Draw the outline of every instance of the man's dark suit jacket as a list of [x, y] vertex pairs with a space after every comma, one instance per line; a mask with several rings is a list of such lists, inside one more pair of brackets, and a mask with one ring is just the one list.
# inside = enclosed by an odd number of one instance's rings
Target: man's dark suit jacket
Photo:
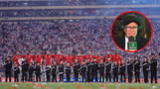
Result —
[[[141, 37], [137, 37], [136, 39], [137, 43], [137, 50], [141, 49], [142, 48], [146, 45], [148, 41], [145, 39]], [[118, 37], [114, 39], [114, 40], [119, 47], [123, 49], [125, 49], [125, 37]]]

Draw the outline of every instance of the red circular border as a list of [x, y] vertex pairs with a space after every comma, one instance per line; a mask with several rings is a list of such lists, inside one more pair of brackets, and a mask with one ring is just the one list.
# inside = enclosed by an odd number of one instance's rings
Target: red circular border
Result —
[[[152, 28], [152, 24], [148, 18], [143, 14], [139, 12], [135, 11], [126, 11], [122, 13], [117, 16], [112, 23], [111, 26], [110, 31], [111, 29], [110, 34], [110, 35], [114, 44], [120, 49], [126, 52], [132, 52], [130, 53], [141, 51], [139, 50], [145, 49], [150, 42], [151, 42], [153, 29]], [[150, 26], [150, 36], [149, 41], [145, 44], [146, 45], [141, 48], [137, 50], [133, 51], [126, 50], [118, 46], [118, 45], [114, 40], [114, 38], [112, 32], [114, 24], [121, 15], [127, 14], [128, 13], [134, 13], [138, 14], [142, 16], [146, 19]]]

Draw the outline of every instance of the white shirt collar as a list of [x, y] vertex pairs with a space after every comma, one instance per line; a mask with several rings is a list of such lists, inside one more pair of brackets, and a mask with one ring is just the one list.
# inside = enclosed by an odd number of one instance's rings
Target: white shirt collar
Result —
[[128, 41], [129, 41], [128, 37], [125, 36], [125, 50], [128, 50]]

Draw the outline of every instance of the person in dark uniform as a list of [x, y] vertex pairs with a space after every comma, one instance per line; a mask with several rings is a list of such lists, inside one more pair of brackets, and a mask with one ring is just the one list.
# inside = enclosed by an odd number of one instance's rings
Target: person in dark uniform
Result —
[[14, 82], [19, 82], [19, 76], [20, 70], [18, 65], [16, 64], [15, 63], [14, 72]]
[[120, 78], [121, 82], [126, 82], [126, 65], [124, 61], [123, 60], [121, 65], [120, 63]]
[[5, 68], [5, 82], [7, 82], [9, 78], [9, 83], [10, 81], [11, 83], [11, 79], [12, 67], [12, 60], [11, 62], [10, 58], [7, 58], [6, 62], [5, 60], [5, 66], [4, 64]]
[[52, 73], [52, 82], [56, 81], [54, 82], [58, 81], [56, 79], [57, 68], [56, 63], [55, 61], [51, 67]]
[[102, 59], [98, 65], [99, 72], [100, 78], [100, 82], [104, 82], [104, 61]]
[[32, 63], [30, 63], [29, 66], [29, 81], [30, 81], [34, 80], [31, 78], [33, 78], [33, 74], [35, 69]]
[[153, 78], [155, 81], [156, 84], [157, 82], [157, 60], [155, 55], [153, 54], [150, 62], [151, 74], [151, 83], [153, 83]]
[[107, 82], [111, 82], [111, 71], [112, 63], [110, 62], [110, 58], [106, 61], [105, 66], [106, 78], [106, 82], [109, 81]]
[[58, 68], [59, 74], [60, 83], [61, 82], [63, 82], [64, 74], [64, 65], [62, 59]]
[[148, 77], [149, 67], [149, 63], [147, 59], [148, 58], [145, 58], [143, 64], [143, 69], [144, 81], [146, 83], [148, 83]]
[[0, 82], [2, 82], [2, 77], [0, 73]]
[[127, 64], [127, 68], [128, 76], [128, 82], [131, 83], [132, 82], [133, 74], [133, 62], [130, 58]]
[[47, 82], [50, 82], [50, 77], [51, 69], [49, 65], [46, 65], [46, 76]]
[[73, 66], [74, 76], [76, 83], [78, 80], [78, 79], [79, 75], [78, 77], [79, 73], [80, 63], [79, 64], [78, 59], [75, 59], [75, 63], [74, 61]]
[[90, 63], [88, 59], [87, 61], [87, 82], [91, 82], [92, 80], [93, 75], [92, 72], [93, 65], [91, 61]]
[[36, 66], [35, 72], [36, 76], [36, 82], [41, 82], [41, 76], [40, 78], [41, 72], [41, 70], [39, 62]]
[[92, 64], [92, 72], [93, 76], [92, 77], [92, 81], [94, 81], [94, 78], [96, 83], [98, 80], [98, 74], [97, 76], [98, 72], [98, 64], [96, 60], [96, 58], [94, 58]]
[[113, 82], [118, 82], [118, 65], [116, 61], [113, 66]]
[[136, 59], [134, 62], [134, 68], [135, 76], [135, 80], [136, 84], [138, 81], [140, 84], [140, 60], [138, 60], [137, 56]]
[[67, 82], [70, 82], [70, 80], [71, 68], [69, 63], [67, 63], [65, 68], [66, 78]]
[[23, 82], [27, 81], [28, 77], [28, 71], [29, 65], [25, 59], [23, 62], [22, 60], [22, 82]]
[[87, 77], [86, 79], [87, 68], [87, 64], [84, 62], [82, 62], [82, 65], [81, 65], [79, 70], [82, 77], [82, 82], [86, 82]]
[[78, 81], [78, 79], [79, 75], [78, 77], [79, 73], [80, 63], [79, 64], [78, 59], [75, 59], [75, 63], [73, 63], [74, 78], [77, 83]]

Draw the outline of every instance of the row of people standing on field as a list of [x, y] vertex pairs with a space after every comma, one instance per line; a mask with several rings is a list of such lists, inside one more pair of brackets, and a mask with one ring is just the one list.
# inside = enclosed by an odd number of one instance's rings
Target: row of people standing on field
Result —
[[[155, 83], [157, 83], [157, 61], [156, 57], [152, 55], [151, 59], [146, 58], [145, 57], [143, 62], [139, 59], [136, 57], [132, 59], [130, 57], [127, 62], [124, 62], [124, 61], [120, 64], [117, 62], [111, 62], [109, 57], [106, 62], [104, 59], [101, 59], [98, 63], [94, 57], [92, 61], [86, 60], [88, 59], [85, 60], [81, 63], [79, 63], [78, 59], [74, 60], [76, 61], [71, 65], [64, 60], [62, 60], [61, 59], [60, 64], [57, 64], [55, 60], [52, 64], [53, 65], [46, 65], [46, 64], [43, 60], [42, 64], [38, 63], [36, 64], [34, 61], [30, 63], [27, 62], [27, 60], [23, 60], [21, 64], [22, 65], [14, 65], [13, 70], [14, 74], [14, 78], [15, 82], [19, 82], [19, 78], [21, 78], [21, 81], [33, 81], [35, 75], [36, 79], [36, 82], [46, 81], [49, 82], [54, 81], [52, 82], [57, 82], [58, 80], [61, 82], [63, 82], [64, 78], [66, 78], [66, 81], [69, 82], [71, 81], [71, 78], [74, 78], [74, 81], [79, 82], [77, 81], [88, 82], [126, 82], [127, 79], [129, 83], [134, 82], [140, 82], [140, 74], [142, 73], [144, 80], [145, 83], [149, 82], [148, 81], [148, 79], [151, 79], [151, 83], [152, 83], [154, 79]], [[12, 65], [12, 61], [10, 60], [6, 60], [5, 65], [5, 67], [6, 83], [8, 78], [10, 82], [11, 81]], [[151, 77], [149, 78], [149, 73], [151, 73]], [[135, 81], [133, 81], [133, 80], [133, 75], [135, 79]], [[20, 75], [21, 73], [21, 77]]]
[[[66, 67], [67, 69], [66, 64], [70, 66], [72, 66], [72, 63], [73, 65], [76, 59], [79, 65], [82, 64], [83, 61], [87, 60], [89, 62], [94, 59], [98, 64], [100, 60], [102, 60], [106, 61], [106, 59], [108, 56], [113, 59], [114, 56], [114, 60], [110, 60], [112, 61], [121, 62], [121, 58], [120, 55], [108, 55], [103, 57], [98, 55], [94, 56], [96, 55], [91, 55], [90, 53], [85, 55], [82, 55], [78, 54], [77, 56], [73, 56], [69, 54], [70, 55], [65, 56], [60, 54], [56, 54], [52, 55], [53, 54], [48, 54], [48, 50], [46, 55], [28, 55], [30, 54], [24, 55], [19, 55], [19, 53], [16, 53], [16, 55], [12, 57], [14, 58], [12, 59], [14, 63], [14, 65], [15, 65], [19, 66], [21, 70], [21, 72], [20, 72], [22, 77], [21, 79], [22, 81], [27, 80], [27, 75], [29, 76], [28, 72], [27, 72], [29, 68], [30, 65], [33, 65], [35, 67], [34, 69], [36, 69], [37, 64], [38, 65], [40, 65], [40, 68], [37, 67], [38, 68], [37, 70], [42, 68], [41, 72], [39, 73], [38, 73], [35, 71], [35, 74], [37, 74], [37, 76], [43, 75], [43, 77], [42, 79], [45, 79], [44, 76], [47, 76], [43, 74], [45, 73], [44, 71], [46, 64], [48, 69], [49, 67], [53, 62], [54, 61], [55, 61], [55, 65], [58, 67], [59, 65], [60, 67], [61, 61], [65, 69]], [[57, 73], [60, 75], [60, 80], [62, 80], [63, 75], [62, 77], [62, 72], [59, 72], [61, 73]], [[77, 69], [76, 71], [74, 67], [74, 69], [76, 74], [74, 75], [77, 76]], [[41, 78], [37, 77], [38, 80]], [[33, 71], [33, 69], [33, 68], [30, 69]], [[61, 67], [60, 70], [62, 70]], [[71, 71], [73, 69], [72, 67]], [[34, 73], [32, 72], [30, 72], [30, 73]], [[43, 66], [42, 64], [43, 61]], [[17, 73], [19, 73], [18, 71]], [[66, 75], [68, 75], [67, 73]], [[63, 73], [64, 75], [64, 72]], [[77, 78], [76, 79], [77, 81]]]

